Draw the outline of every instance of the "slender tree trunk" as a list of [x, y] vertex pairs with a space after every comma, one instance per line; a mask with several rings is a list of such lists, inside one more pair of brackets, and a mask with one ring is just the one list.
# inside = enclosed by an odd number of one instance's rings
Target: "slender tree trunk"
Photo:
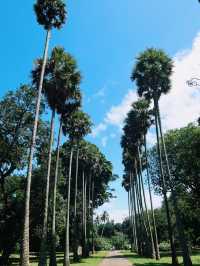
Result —
[[152, 196], [150, 182], [149, 166], [148, 162], [147, 151], [146, 139], [146, 135], [145, 134], [144, 139], [145, 153], [146, 163], [147, 177], [148, 187], [150, 199], [151, 209], [153, 225], [154, 237], [155, 245], [156, 259], [159, 260], [160, 260], [160, 254], [158, 241], [157, 230], [156, 226], [154, 210]]
[[49, 29], [47, 32], [45, 47], [43, 59], [42, 69], [41, 72], [39, 85], [38, 92], [36, 107], [34, 124], [31, 143], [30, 150], [28, 166], [27, 183], [26, 187], [25, 204], [24, 223], [23, 234], [22, 243], [22, 247], [20, 263], [21, 266], [29, 266], [29, 222], [30, 202], [30, 191], [31, 187], [32, 167], [33, 160], [35, 145], [36, 138], [38, 123], [41, 98], [42, 89], [45, 70], [47, 60], [49, 43], [50, 39], [51, 32]]
[[[172, 199], [175, 211], [177, 227], [179, 235], [180, 243], [182, 248], [183, 256], [183, 260], [184, 266], [192, 266], [192, 263], [189, 250], [186, 239], [182, 222], [180, 213], [178, 208], [176, 191], [172, 187]], [[157, 104], [158, 120], [159, 127], [160, 131], [161, 139], [164, 152], [164, 155], [166, 163], [167, 169], [167, 173], [170, 181], [172, 179], [171, 176], [171, 172], [170, 170], [168, 157], [166, 149], [165, 141], [163, 136], [162, 125], [160, 115], [159, 104]]]
[[143, 197], [145, 209], [146, 214], [147, 218], [147, 222], [149, 230], [151, 245], [151, 257], [154, 258], [156, 257], [155, 252], [155, 248], [154, 244], [153, 235], [151, 227], [149, 215], [147, 206], [145, 193], [144, 188], [144, 184], [142, 176], [142, 165], [140, 152], [139, 147], [138, 145], [138, 152], [140, 171], [139, 169], [140, 174], [139, 175], [141, 179], [141, 184]]
[[47, 264], [47, 248], [48, 250], [47, 244], [48, 222], [48, 217], [49, 199], [49, 186], [51, 167], [52, 153], [52, 149], [54, 137], [54, 126], [55, 114], [55, 110], [53, 110], [52, 113], [50, 131], [49, 147], [48, 156], [48, 165], [46, 181], [46, 185], [44, 211], [43, 223], [42, 234], [41, 244], [40, 249], [39, 266], [46, 266]]
[[75, 236], [78, 235], [78, 229], [77, 212], [77, 203], [78, 181], [79, 163], [79, 143], [77, 143], [76, 161], [76, 166], [75, 183], [75, 187], [74, 204], [74, 232], [75, 238], [73, 242], [73, 261], [75, 262], [79, 262], [80, 259], [78, 253], [78, 238]]
[[136, 200], [135, 198], [136, 194], [135, 189], [135, 185], [133, 181], [133, 193], [132, 191], [133, 197], [133, 205], [134, 215], [135, 225], [135, 229], [136, 243], [135, 242], [136, 248], [136, 252], [138, 252], [138, 246], [139, 238], [138, 236], [139, 232], [137, 222], [137, 217], [136, 204]]
[[141, 181], [137, 168], [137, 163], [135, 160], [135, 165], [136, 177], [138, 180], [137, 185], [138, 183], [137, 190], [137, 195], [139, 202], [141, 211], [142, 221], [145, 229], [147, 240], [149, 236], [148, 228], [147, 230], [146, 222], [145, 220], [146, 220], [144, 215], [144, 211], [142, 199], [142, 192]]
[[82, 235], [83, 240], [82, 255], [84, 257], [86, 257], [86, 240], [87, 236], [86, 229], [87, 231], [86, 218], [86, 183], [85, 172], [83, 171], [82, 179], [83, 185], [82, 189], [83, 191], [82, 196], [83, 212], [83, 218], [82, 216], [83, 223], [82, 221], [83, 225], [83, 237]]
[[132, 231], [133, 242], [131, 243], [135, 246], [134, 247], [132, 251], [134, 251], [134, 249], [137, 253], [137, 243], [136, 226], [136, 222], [135, 217], [133, 199], [134, 201], [133, 196], [134, 196], [133, 191], [133, 185], [134, 187], [132, 173], [130, 173], [130, 201], [131, 215]]
[[132, 195], [132, 174], [131, 171], [129, 176], [130, 180], [129, 183], [130, 181], [130, 220], [129, 220], [131, 224], [132, 237], [131, 238], [131, 250], [133, 253], [134, 249], [134, 232], [133, 217], [133, 205], [132, 198], [133, 200]]
[[[129, 227], [132, 231], [133, 226], [132, 221], [132, 212], [131, 214], [132, 210], [130, 209], [132, 209], [131, 205], [131, 201], [130, 197], [131, 199], [130, 192], [131, 194], [130, 190], [131, 192], [131, 186], [128, 191], [128, 204], [129, 218]], [[133, 240], [131, 237], [131, 249], [132, 251]]]
[[77, 148], [76, 161], [76, 169], [75, 184], [75, 191], [74, 206], [74, 214], [76, 220], [77, 204], [77, 193], [78, 179], [79, 163], [79, 144], [77, 144]]
[[177, 266], [179, 264], [178, 261], [174, 240], [173, 230], [172, 227], [170, 214], [167, 196], [167, 191], [165, 179], [163, 169], [162, 158], [160, 144], [159, 134], [158, 119], [158, 115], [157, 110], [158, 112], [157, 106], [157, 102], [154, 98], [155, 113], [156, 131], [157, 141], [157, 145], [159, 161], [160, 172], [162, 183], [162, 187], [164, 198], [165, 205], [167, 218], [168, 226], [168, 230], [171, 248], [172, 258], [172, 264], [173, 266]]
[[71, 187], [71, 181], [72, 169], [73, 151], [73, 145], [71, 149], [71, 150], [69, 166], [68, 181], [68, 186], [67, 203], [66, 221], [66, 233], [65, 242], [64, 259], [63, 266], [70, 266], [70, 257], [69, 240], [69, 234], [70, 212], [70, 205]]
[[95, 214], [93, 214], [94, 208], [94, 180], [92, 180], [92, 206], [91, 210], [92, 222], [92, 254], [96, 253], [95, 252], [94, 237], [94, 219], [93, 215]]
[[135, 196], [137, 209], [138, 219], [138, 224], [139, 224], [138, 228], [138, 232], [140, 232], [138, 236], [138, 254], [142, 256], [143, 254], [144, 256], [144, 249], [143, 245], [144, 241], [144, 235], [146, 235], [147, 234], [145, 224], [143, 220], [141, 206], [140, 208], [140, 204], [138, 184], [137, 180], [136, 179], [135, 186]]
[[87, 178], [85, 178], [85, 190], [84, 194], [85, 198], [84, 200], [85, 200], [84, 204], [85, 210], [84, 215], [85, 213], [84, 218], [85, 222], [84, 223], [85, 228], [84, 229], [84, 237], [85, 249], [84, 254], [85, 252], [85, 257], [88, 257], [89, 256], [88, 251], [88, 246], [87, 235], [88, 237], [87, 231], [87, 227], [88, 229], [87, 224]]
[[52, 212], [52, 219], [51, 238], [51, 245], [50, 262], [50, 266], [55, 266], [57, 265], [56, 258], [56, 219], [56, 198], [57, 186], [59, 167], [60, 150], [60, 146], [62, 131], [62, 118], [61, 116], [59, 130], [58, 135], [56, 153], [56, 159], [55, 174], [53, 186], [53, 196], [52, 203], [53, 201]]

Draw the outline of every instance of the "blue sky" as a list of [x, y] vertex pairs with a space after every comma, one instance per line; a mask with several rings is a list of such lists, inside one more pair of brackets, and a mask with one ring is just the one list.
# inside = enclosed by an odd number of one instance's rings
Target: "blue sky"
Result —
[[[116, 174], [122, 175], [120, 140], [120, 130], [123, 118], [129, 108], [130, 103], [135, 99], [134, 86], [130, 81], [130, 75], [136, 55], [148, 47], [154, 47], [163, 48], [175, 61], [175, 72], [173, 76], [173, 82], [174, 92], [167, 98], [163, 99], [161, 105], [164, 115], [164, 124], [166, 129], [182, 126], [195, 119], [199, 114], [199, 92], [190, 90], [185, 86], [185, 82], [188, 78], [199, 75], [200, 49], [200, 38], [198, 34], [200, 30], [200, 6], [197, 0], [170, 0], [166, 1], [156, 0], [68, 0], [67, 4], [68, 12], [68, 21], [61, 31], [53, 31], [50, 49], [57, 45], [61, 45], [76, 58], [83, 76], [82, 89], [84, 96], [84, 110], [90, 114], [95, 125], [93, 135], [88, 138], [100, 147], [107, 156], [113, 163]], [[34, 59], [42, 55], [44, 38], [44, 30], [37, 24], [33, 10], [34, 1], [26, 0], [21, 0], [20, 4], [16, 1], [3, 1], [1, 7], [3, 12], [0, 17], [1, 33], [1, 40], [0, 45], [1, 57], [0, 74], [1, 72], [0, 91], [0, 98], [10, 89], [16, 89], [20, 84], [30, 82], [30, 72], [33, 66]], [[127, 210], [127, 197], [121, 188], [121, 179], [112, 185], [116, 188], [118, 198], [103, 208], [110, 210], [112, 216], [118, 221]], [[149, 143], [154, 142], [154, 133], [150, 133], [149, 138]], [[183, 101], [174, 101], [174, 97], [179, 98], [183, 97]], [[160, 200], [156, 199], [154, 204], [159, 204]]]

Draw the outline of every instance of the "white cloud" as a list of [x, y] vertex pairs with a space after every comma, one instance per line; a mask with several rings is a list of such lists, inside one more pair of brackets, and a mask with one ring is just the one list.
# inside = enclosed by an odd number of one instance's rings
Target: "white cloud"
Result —
[[172, 88], [169, 94], [161, 97], [160, 104], [161, 112], [162, 116], [163, 124], [165, 130], [182, 127], [195, 120], [200, 116], [200, 88], [196, 87], [188, 87], [187, 81], [193, 78], [200, 78], [200, 59], [199, 61], [200, 53], [200, 32], [196, 37], [193, 42], [192, 48], [189, 50], [177, 53], [177, 54], [174, 58], [174, 72], [172, 76]]
[[105, 123], [101, 123], [99, 124], [95, 127], [93, 129], [91, 134], [93, 138], [94, 136], [94, 138], [98, 136], [99, 134], [107, 129], [107, 125]]
[[109, 214], [109, 218], [110, 220], [114, 220], [115, 223], [122, 223], [127, 216], [128, 218], [128, 209], [119, 209], [117, 206], [117, 204], [116, 199], [112, 199], [110, 202], [106, 203], [97, 209], [99, 210], [96, 211], [96, 215], [100, 215], [105, 211], [107, 211]]
[[118, 126], [121, 128], [123, 124], [124, 119], [126, 118], [126, 114], [128, 113], [131, 108], [131, 104], [137, 99], [137, 95], [135, 91], [131, 90], [129, 90], [129, 91], [125, 96], [120, 104], [116, 106], [112, 106], [110, 110], [106, 115], [105, 122], [108, 124]]

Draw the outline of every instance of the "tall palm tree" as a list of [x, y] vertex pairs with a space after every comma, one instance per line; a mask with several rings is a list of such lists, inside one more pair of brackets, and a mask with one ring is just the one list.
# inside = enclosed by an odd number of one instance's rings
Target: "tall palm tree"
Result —
[[172, 73], [173, 65], [172, 61], [162, 50], [158, 50], [151, 48], [140, 54], [138, 58], [135, 66], [132, 73], [131, 79], [136, 82], [138, 89], [138, 93], [141, 98], [142, 96], [149, 101], [153, 100], [155, 112], [156, 131], [157, 139], [158, 152], [160, 168], [160, 174], [162, 182], [162, 187], [165, 204], [168, 224], [168, 229], [171, 247], [172, 257], [172, 265], [178, 265], [178, 261], [174, 242], [173, 231], [171, 221], [167, 196], [166, 182], [163, 170], [163, 166], [161, 153], [161, 149], [159, 137], [158, 120], [159, 100], [162, 94], [168, 93], [171, 87], [170, 77]]
[[[48, 162], [48, 166], [46, 182], [46, 191], [44, 209], [43, 231], [42, 236], [41, 244], [39, 265], [42, 266], [46, 265], [47, 241], [47, 221], [48, 217], [49, 197], [49, 182], [51, 167], [51, 163], [52, 147], [54, 136], [54, 128], [55, 112], [62, 113], [65, 111], [65, 115], [70, 112], [70, 106], [65, 103], [68, 101], [74, 101], [75, 107], [80, 104], [79, 89], [79, 85], [81, 77], [80, 72], [76, 68], [76, 64], [72, 57], [64, 51], [64, 49], [60, 47], [55, 47], [52, 52], [51, 57], [48, 61], [47, 64], [44, 76], [43, 91], [46, 97], [49, 106], [52, 111], [51, 120], [51, 127], [49, 145]], [[33, 79], [33, 83], [38, 84], [39, 80], [40, 70], [43, 64], [39, 64], [32, 73]], [[60, 139], [61, 131], [61, 124], [60, 126], [59, 135], [58, 139]], [[55, 202], [55, 197], [52, 201]], [[54, 237], [52, 235], [52, 242]], [[56, 214], [53, 212], [53, 216]], [[53, 218], [53, 222], [54, 224], [54, 216]], [[53, 224], [52, 229], [55, 226]], [[40, 62], [43, 60], [39, 60]], [[54, 260], [55, 263], [55, 257]]]
[[[65, 120], [63, 124], [65, 132], [68, 134], [70, 139], [73, 139], [73, 143], [75, 143], [77, 147], [76, 165], [75, 184], [74, 208], [74, 215], [75, 221], [74, 226], [75, 230], [78, 234], [77, 230], [78, 224], [77, 226], [76, 216], [77, 196], [78, 177], [79, 159], [79, 144], [83, 137], [90, 133], [92, 124], [88, 115], [82, 111], [81, 110], [77, 110], [71, 114], [70, 118]], [[77, 246], [77, 242], [75, 239], [74, 248], [74, 260], [77, 261], [79, 260], [77, 252], [78, 244]], [[69, 241], [69, 240], [70, 239], [66, 240]], [[68, 256], [67, 254], [66, 257]]]
[[38, 23], [43, 26], [46, 31], [47, 31], [46, 38], [43, 60], [41, 71], [39, 84], [38, 89], [38, 95], [36, 104], [35, 119], [33, 128], [32, 139], [30, 147], [30, 150], [28, 166], [27, 181], [25, 200], [25, 206], [24, 223], [22, 243], [22, 247], [21, 258], [20, 262], [21, 266], [29, 266], [29, 222], [30, 194], [31, 182], [32, 170], [32, 166], [34, 151], [36, 138], [38, 122], [40, 105], [44, 74], [47, 60], [49, 43], [52, 28], [61, 28], [65, 21], [66, 13], [65, 9], [65, 5], [62, 0], [54, 0], [50, 1], [46, 0], [38, 0], [34, 6], [35, 11], [37, 18]]
[[[63, 127], [65, 134], [68, 134], [69, 138], [71, 141], [72, 146], [70, 158], [69, 174], [68, 181], [68, 194], [67, 207], [66, 232], [65, 249], [65, 253], [64, 266], [66, 266], [70, 265], [69, 256], [69, 222], [70, 202], [70, 193], [71, 175], [72, 159], [74, 148], [74, 143], [76, 143], [85, 135], [90, 132], [91, 128], [91, 123], [88, 115], [79, 110], [71, 114], [70, 118], [64, 119], [63, 122]], [[78, 169], [76, 169], [75, 191], [75, 196], [77, 193], [77, 180], [78, 176], [77, 173]]]

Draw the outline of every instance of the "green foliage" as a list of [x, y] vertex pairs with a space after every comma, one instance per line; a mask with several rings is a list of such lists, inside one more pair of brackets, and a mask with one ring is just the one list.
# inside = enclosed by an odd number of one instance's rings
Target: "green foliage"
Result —
[[38, 23], [44, 26], [45, 29], [48, 30], [54, 27], [57, 28], [61, 28], [62, 24], [64, 24], [66, 19], [66, 14], [65, 5], [63, 1], [61, 0], [37, 0], [36, 4], [34, 5], [34, 9], [36, 14]]
[[112, 240], [107, 238], [96, 238], [95, 241], [95, 250], [99, 251], [106, 250], [107, 250], [107, 251], [112, 249], [113, 245], [112, 244]]
[[172, 73], [173, 64], [171, 59], [167, 56], [163, 50], [153, 49], [155, 48], [150, 48], [145, 51], [138, 56], [135, 66], [132, 73], [131, 79], [136, 82], [138, 89], [138, 93], [140, 97], [142, 96], [149, 100], [155, 99], [159, 99], [162, 93], [166, 94], [170, 90], [171, 86], [170, 76]]
[[[69, 120], [69, 114], [73, 111], [80, 107], [81, 103], [81, 96], [80, 89], [81, 75], [79, 70], [75, 59], [69, 54], [65, 52], [64, 48], [59, 47], [55, 47], [52, 51], [51, 56], [48, 60], [46, 65], [44, 78], [43, 85], [43, 92], [51, 109], [57, 111], [57, 112], [66, 116], [65, 120]], [[32, 80], [34, 85], [38, 88], [40, 79], [40, 75], [43, 61], [42, 59], [38, 59], [35, 63], [35, 67], [32, 73]]]
[[168, 242], [161, 242], [159, 245], [160, 251], [169, 251], [170, 249], [170, 243]]

